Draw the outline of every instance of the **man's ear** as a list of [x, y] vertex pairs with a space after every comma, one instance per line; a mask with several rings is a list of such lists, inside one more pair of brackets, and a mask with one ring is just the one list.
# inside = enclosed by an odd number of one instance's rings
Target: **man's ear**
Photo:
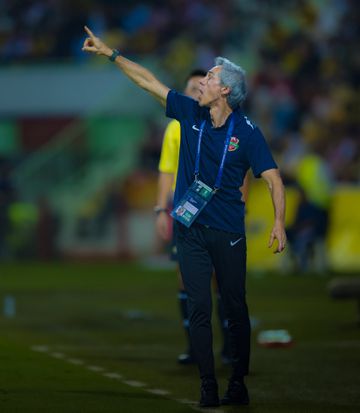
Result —
[[228, 86], [223, 86], [221, 89], [221, 96], [226, 97], [230, 94], [231, 90]]

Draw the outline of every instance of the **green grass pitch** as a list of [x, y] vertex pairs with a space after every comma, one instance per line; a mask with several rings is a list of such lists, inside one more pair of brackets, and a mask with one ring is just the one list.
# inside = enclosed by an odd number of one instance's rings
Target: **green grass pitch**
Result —
[[[150, 270], [136, 264], [0, 264], [0, 305], [9, 294], [16, 299], [16, 316], [8, 318], [0, 313], [0, 413], [25, 412], [77, 413], [81, 412], [162, 413], [193, 412], [199, 397], [199, 381], [196, 367], [177, 366], [176, 356], [186, 348], [176, 300], [177, 284], [175, 273], [170, 270]], [[334, 302], [329, 297], [325, 288], [330, 277], [306, 276], [260, 275], [250, 273], [248, 277], [248, 302], [251, 316], [257, 322], [253, 329], [251, 372], [247, 380], [252, 404], [246, 408], [224, 407], [213, 411], [232, 412], [240, 411], [285, 413], [360, 412], [360, 329], [356, 324], [356, 302]], [[292, 347], [281, 349], [268, 349], [257, 346], [256, 335], [263, 329], [288, 329], [295, 341]], [[221, 394], [225, 389], [229, 368], [222, 365], [219, 355], [220, 348], [219, 327], [214, 316], [215, 350], [218, 376]], [[153, 394], [153, 389], [167, 391], [166, 395]]]

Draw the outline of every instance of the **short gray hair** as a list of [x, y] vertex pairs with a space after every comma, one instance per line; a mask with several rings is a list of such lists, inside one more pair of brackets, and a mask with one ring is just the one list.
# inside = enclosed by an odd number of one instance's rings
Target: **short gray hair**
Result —
[[226, 58], [220, 57], [215, 58], [215, 66], [223, 66], [219, 76], [222, 85], [230, 88], [230, 93], [227, 98], [227, 103], [233, 110], [240, 106], [244, 101], [246, 97], [247, 93], [247, 86], [245, 72], [241, 67], [235, 64]]

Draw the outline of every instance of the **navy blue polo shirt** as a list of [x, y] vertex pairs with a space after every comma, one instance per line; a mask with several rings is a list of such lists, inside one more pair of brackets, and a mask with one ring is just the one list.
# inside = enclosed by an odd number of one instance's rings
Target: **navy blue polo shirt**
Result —
[[[235, 233], [244, 234], [244, 203], [241, 199], [242, 194], [239, 190], [248, 169], [251, 168], [255, 177], [260, 177], [261, 173], [270, 169], [277, 168], [263, 135], [259, 129], [248, 120], [241, 110], [237, 108], [234, 112], [234, 128], [225, 161], [220, 190], [215, 194], [197, 218], [196, 222], [217, 229]], [[212, 127], [209, 108], [202, 107], [193, 99], [171, 90], [167, 97], [166, 116], [177, 119], [181, 126], [181, 139], [177, 183], [174, 198], [174, 206], [178, 203], [194, 180], [194, 172], [200, 126], [203, 120], [206, 119], [201, 145], [199, 179], [209, 186], [213, 188], [216, 180], [223, 153], [226, 136], [230, 121], [230, 115], [224, 125], [218, 128]]]

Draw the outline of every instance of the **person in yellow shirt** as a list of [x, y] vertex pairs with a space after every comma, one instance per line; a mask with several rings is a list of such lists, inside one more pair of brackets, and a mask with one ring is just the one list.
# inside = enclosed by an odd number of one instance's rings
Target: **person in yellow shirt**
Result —
[[[173, 194], [175, 190], [180, 146], [180, 137], [181, 133], [179, 121], [173, 119], [167, 126], [164, 135], [159, 166], [157, 205], [154, 209], [156, 214], [156, 228], [158, 233], [163, 240], [171, 240], [171, 259], [177, 262], [177, 253], [175, 240], [175, 236], [172, 232], [171, 225], [171, 219], [168, 214], [169, 201], [171, 203]], [[180, 364], [193, 364], [195, 361], [192, 354], [189, 337], [189, 325], [187, 305], [187, 294], [184, 288], [179, 268], [177, 267], [179, 286], [178, 298], [179, 302], [181, 315], [188, 343], [188, 349], [177, 357]], [[220, 296], [216, 287], [216, 292], [218, 303], [218, 313], [223, 335], [223, 346], [221, 354], [224, 364], [230, 363], [230, 354], [228, 332], [228, 326]], [[184, 93], [196, 100], [199, 98], [199, 89], [200, 81], [207, 73], [201, 70], [194, 70], [188, 76]]]
[[329, 215], [331, 206], [333, 187], [334, 183], [328, 166], [319, 154], [308, 150], [298, 161], [295, 170], [295, 176], [298, 187], [299, 199], [294, 223], [287, 229], [287, 233], [295, 266], [296, 270], [304, 273], [310, 271], [324, 273], [327, 268], [327, 261], [325, 244], [329, 223]]

